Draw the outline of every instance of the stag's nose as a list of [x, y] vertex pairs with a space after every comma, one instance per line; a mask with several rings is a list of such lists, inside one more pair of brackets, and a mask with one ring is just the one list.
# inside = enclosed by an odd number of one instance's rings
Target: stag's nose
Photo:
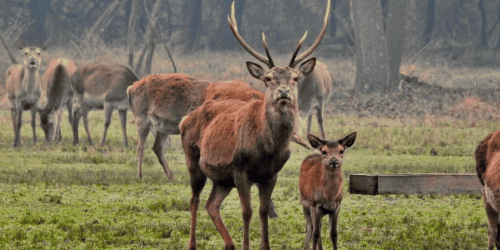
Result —
[[339, 163], [337, 159], [338, 158], [332, 158], [331, 160], [330, 158], [329, 165], [331, 167], [338, 167]]
[[286, 87], [282, 87], [278, 89], [279, 98], [289, 98], [290, 92], [290, 88]]

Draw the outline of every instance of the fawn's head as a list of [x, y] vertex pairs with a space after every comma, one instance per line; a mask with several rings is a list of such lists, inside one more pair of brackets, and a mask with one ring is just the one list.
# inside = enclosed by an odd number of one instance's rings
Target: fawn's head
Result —
[[302, 61], [314, 51], [319, 44], [325, 32], [330, 11], [330, 0], [328, 0], [327, 8], [324, 19], [322, 28], [318, 36], [311, 47], [299, 56], [297, 56], [303, 42], [307, 35], [307, 31], [299, 42], [297, 47], [288, 66], [283, 67], [275, 66], [268, 49], [267, 42], [263, 33], [263, 43], [267, 57], [260, 54], [250, 47], [239, 34], [235, 17], [235, 9], [233, 0], [231, 11], [231, 17], [228, 16], [228, 21], [231, 29], [238, 42], [254, 57], [268, 66], [270, 70], [265, 70], [260, 65], [247, 61], [247, 67], [251, 75], [255, 78], [262, 81], [266, 86], [266, 95], [269, 101], [281, 108], [289, 106], [297, 106], [298, 99], [297, 90], [297, 85], [302, 79], [313, 71], [316, 63], [316, 58], [313, 57], [302, 63], [298, 69], [294, 69], [297, 64]]
[[350, 147], [354, 144], [356, 137], [356, 132], [354, 132], [344, 138], [340, 140], [335, 141], [331, 141], [323, 140], [311, 134], [307, 134], [307, 137], [312, 147], [318, 149], [321, 153], [322, 163], [324, 167], [331, 168], [340, 168], [342, 165], [343, 157], [346, 149]]
[[21, 52], [23, 56], [23, 65], [28, 68], [31, 69], [38, 69], [40, 65], [41, 61], [41, 53], [47, 49], [50, 43], [50, 41], [46, 41], [42, 46], [38, 47], [26, 47], [20, 40], [16, 40], [16, 44], [18, 48]]

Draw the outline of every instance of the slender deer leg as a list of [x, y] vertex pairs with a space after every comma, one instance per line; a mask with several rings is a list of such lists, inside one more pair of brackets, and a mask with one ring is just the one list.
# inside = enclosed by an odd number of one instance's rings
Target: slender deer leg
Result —
[[192, 196], [190, 202], [191, 221], [190, 234], [190, 239], [188, 245], [188, 250], [192, 250], [196, 249], [196, 234], [197, 214], [200, 202], [200, 195], [205, 185], [207, 178], [200, 169], [198, 165], [199, 155], [191, 156], [186, 155], [186, 163], [187, 163], [190, 176], [190, 181], [192, 192]]
[[22, 107], [19, 107], [20, 105], [17, 106], [16, 115], [16, 130], [14, 144], [14, 145], [12, 146], [17, 147], [21, 146], [21, 133], [22, 121], [23, 111]]
[[150, 128], [151, 123], [148, 123], [147, 119], [138, 119], [136, 116], [136, 123], [138, 131], [139, 138], [138, 149], [138, 178], [142, 178], [142, 165], [143, 161], [144, 151], [145, 142], [149, 134]]
[[70, 124], [72, 131], [73, 132], [74, 132], [73, 127], [74, 124], [73, 123], [74, 118], [73, 117], [73, 98], [68, 98], [70, 99], [66, 102], [66, 106], [68, 111], [68, 120]]
[[312, 229], [313, 225], [312, 224], [312, 220], [310, 212], [310, 209], [307, 207], [303, 206], [303, 212], [307, 223], [306, 224], [306, 236], [303, 250], [307, 250], [311, 239], [312, 233]]
[[17, 109], [15, 108], [11, 108], [11, 115], [14, 131], [14, 144], [15, 144], [17, 136], [18, 131], [17, 130]]
[[[244, 224], [243, 231], [243, 243], [242, 250], [250, 250], [249, 241], [249, 236], [250, 224], [253, 212], [251, 205], [251, 187], [252, 183], [248, 180], [246, 175], [241, 173], [237, 173], [234, 177], [236, 181], [235, 182], [238, 193], [240, 199], [242, 210], [242, 216]], [[266, 218], [268, 212], [266, 210]]]
[[56, 141], [62, 141], [62, 136], [60, 127], [62, 119], [62, 109], [61, 109], [58, 114], [56, 128], [56, 132], [55, 130], [54, 136]]
[[313, 222], [313, 231], [312, 235], [313, 241], [313, 250], [320, 249], [321, 249], [320, 246], [319, 239], [321, 236], [321, 220], [323, 216], [322, 212], [319, 208], [315, 207], [311, 207], [310, 209]]
[[496, 246], [498, 242], [497, 240], [498, 234], [498, 225], [499, 213], [495, 211], [488, 201], [485, 194], [485, 187], [483, 187], [483, 198], [485, 206], [486, 213], [488, 218], [488, 250], [493, 250], [494, 246]]
[[33, 103], [30, 110], [31, 114], [31, 125], [33, 133], [33, 143], [36, 144], [36, 116], [37, 106], [37, 102]]
[[80, 109], [83, 114], [83, 121], [85, 129], [87, 134], [87, 138], [88, 140], [89, 146], [94, 146], [91, 136], [90, 132], [89, 123], [88, 115], [89, 111], [88, 108], [84, 107], [80, 107], [82, 108]]
[[268, 213], [271, 200], [271, 195], [277, 180], [277, 176], [265, 183], [260, 183], [258, 187], [259, 189], [259, 201], [260, 199], [259, 215], [261, 222], [262, 241], [261, 242], [261, 250], [266, 250], [270, 249], [269, 241], [268, 226]]
[[164, 154], [165, 152], [165, 143], [168, 138], [168, 134], [165, 134], [159, 131], [157, 131], [154, 144], [153, 146], [153, 150], [155, 153], [163, 168], [165, 173], [167, 176], [169, 181], [171, 181], [175, 180], [173, 173], [169, 167]]
[[212, 191], [208, 199], [206, 204], [206, 208], [212, 220], [218, 231], [224, 240], [225, 245], [224, 250], [235, 250], [235, 245], [225, 226], [220, 214], [220, 206], [223, 201], [229, 194], [233, 187], [225, 187], [219, 186], [214, 183]]
[[[269, 218], [278, 218], [277, 211], [276, 213], [274, 202], [273, 204], [272, 198], [270, 204], [269, 209], [269, 213], [268, 211]], [[254, 184], [258, 187], [259, 184], [258, 183]]]
[[310, 133], [311, 132], [312, 120], [313, 113], [314, 112], [310, 111], [307, 117], [307, 133]]
[[322, 139], [326, 139], [326, 134], [324, 130], [323, 122], [324, 102], [325, 104], [324, 100], [320, 99], [318, 104], [315, 108], [317, 112], [316, 111], [316, 116], [319, 128], [321, 133]]
[[330, 237], [333, 245], [333, 249], [336, 250], [338, 249], [337, 239], [338, 237], [338, 233], [337, 228], [338, 218], [340, 210], [340, 204], [338, 204], [338, 206], [334, 213], [329, 214], [330, 233]]
[[74, 111], [73, 122], [72, 121], [73, 135], [73, 145], [78, 145], [79, 141], [79, 122], [82, 116], [83, 116], [83, 111], [82, 113], [81, 107], [77, 107]]
[[120, 110], [118, 111], [121, 124], [122, 129], [122, 133], [123, 145], [124, 147], [128, 147], [127, 130], [126, 131], [127, 117], [127, 110]]
[[102, 137], [99, 147], [103, 147], [106, 140], [106, 137], [108, 129], [110, 125], [112, 113], [114, 108], [108, 103], [104, 103], [104, 128]]

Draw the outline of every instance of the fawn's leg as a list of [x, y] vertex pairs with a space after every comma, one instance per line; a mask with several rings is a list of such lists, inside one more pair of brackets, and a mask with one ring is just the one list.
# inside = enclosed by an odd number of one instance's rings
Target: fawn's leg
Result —
[[312, 224], [312, 220], [309, 207], [303, 206], [303, 211], [306, 221], [306, 236], [303, 250], [307, 250], [311, 239], [312, 233], [312, 229], [313, 225]]
[[340, 209], [340, 204], [338, 204], [338, 206], [334, 213], [329, 214], [330, 233], [330, 237], [333, 245], [334, 250], [337, 250], [338, 248], [338, 233], [337, 228], [338, 220]]

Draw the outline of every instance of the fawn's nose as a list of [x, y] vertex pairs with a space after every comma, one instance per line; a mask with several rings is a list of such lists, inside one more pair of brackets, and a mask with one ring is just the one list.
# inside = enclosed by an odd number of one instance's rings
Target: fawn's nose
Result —
[[329, 166], [334, 167], [338, 167], [339, 165], [339, 160], [338, 162], [337, 158], [332, 158], [331, 160], [330, 158], [329, 165]]

